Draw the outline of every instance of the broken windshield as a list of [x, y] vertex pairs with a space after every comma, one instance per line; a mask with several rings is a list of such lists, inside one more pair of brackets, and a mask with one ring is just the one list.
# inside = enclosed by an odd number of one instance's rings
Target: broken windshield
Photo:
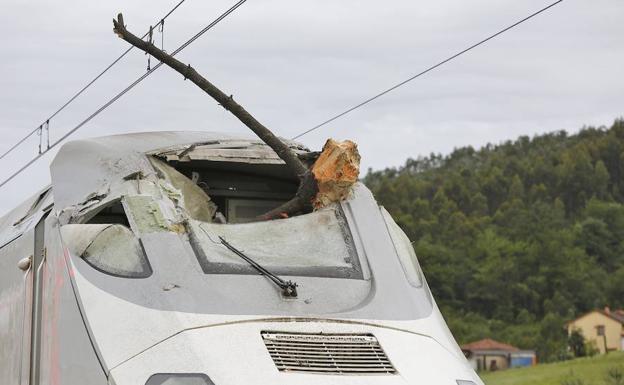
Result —
[[257, 221], [260, 215], [288, 200], [296, 192], [297, 183], [281, 174], [285, 166], [278, 164], [273, 165], [231, 164], [225, 170], [219, 162], [191, 162], [178, 170], [166, 162], [150, 157], [155, 173], [134, 174], [123, 180], [125, 193], [120, 199], [111, 194], [105, 201], [89, 206], [89, 210], [79, 210], [74, 223], [99, 224], [118, 224], [124, 226], [139, 239], [158, 232], [172, 232], [181, 235], [191, 246], [204, 273], [250, 275], [259, 272], [219, 240], [224, 239], [251, 260], [277, 275], [334, 278], [363, 279], [362, 269], [353, 238], [340, 204], [334, 203], [314, 212], [268, 221]]
[[226, 239], [259, 264], [277, 274], [293, 276], [315, 276], [320, 277], [362, 279], [362, 271], [350, 231], [339, 206], [334, 205], [312, 213], [285, 219], [250, 223], [228, 224], [209, 223], [195, 220], [189, 220], [190, 241], [205, 274], [259, 274], [247, 262], [235, 255], [222, 244], [220, 237]]

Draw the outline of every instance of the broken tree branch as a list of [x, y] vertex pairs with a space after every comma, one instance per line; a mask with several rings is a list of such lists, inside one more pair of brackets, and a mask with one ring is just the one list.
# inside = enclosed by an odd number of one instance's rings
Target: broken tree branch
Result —
[[226, 94], [202, 76], [190, 66], [181, 62], [149, 42], [145, 41], [128, 31], [124, 23], [121, 12], [116, 20], [113, 20], [114, 27], [113, 31], [121, 38], [137, 48], [154, 57], [179, 73], [192, 82], [218, 102], [222, 106], [236, 117], [249, 128], [263, 141], [276, 152], [286, 165], [301, 181], [295, 197], [283, 205], [261, 216], [260, 219], [272, 219], [290, 215], [299, 212], [312, 210], [312, 203], [318, 190], [315, 178], [311, 171], [285, 143], [257, 120], [231, 97]]
[[258, 121], [233, 99], [207, 80], [189, 65], [181, 62], [157, 47], [148, 41], [144, 41], [127, 30], [121, 12], [116, 20], [113, 20], [114, 32], [120, 37], [132, 45], [159, 60], [188, 79], [204, 91], [235, 116], [269, 146], [273, 149], [286, 165], [299, 179], [299, 186], [295, 195], [291, 200], [261, 216], [257, 219], [271, 219], [291, 216], [298, 213], [310, 211], [344, 199], [349, 195], [352, 186], [357, 180], [359, 173], [359, 164], [360, 158], [355, 143], [349, 141], [339, 142], [328, 140], [320, 154], [316, 153], [311, 155], [309, 159], [301, 159], [280, 139]]
[[296, 213], [303, 211], [311, 211], [313, 208], [313, 202], [318, 191], [318, 185], [312, 172], [308, 172], [305, 177], [301, 179], [299, 187], [295, 195], [292, 199], [276, 208], [266, 213], [258, 218], [267, 220], [277, 218], [281, 218], [291, 216]]
[[266, 127], [257, 120], [231, 97], [227, 95], [214, 85], [202, 76], [194, 69], [189, 65], [185, 64], [155, 46], [151, 43], [143, 40], [127, 30], [124, 24], [121, 12], [116, 20], [113, 20], [114, 27], [113, 31], [121, 38], [137, 48], [145, 52], [154, 57], [179, 73], [199, 87], [235, 116], [269, 146], [270, 146], [300, 180], [306, 178], [310, 174], [308, 168], [303, 164], [292, 150]]
[[[359, 175], [360, 156], [355, 143], [348, 140], [340, 142], [328, 138], [321, 153], [311, 154], [314, 159], [311, 170], [312, 177], [302, 180], [294, 199], [265, 214], [264, 218], [282, 217], [284, 213], [295, 213], [303, 207], [309, 210], [322, 208], [332, 203], [344, 200], [351, 194], [352, 186], [357, 182]], [[308, 186], [308, 182], [314, 184]], [[315, 192], [311, 196], [309, 192]]]

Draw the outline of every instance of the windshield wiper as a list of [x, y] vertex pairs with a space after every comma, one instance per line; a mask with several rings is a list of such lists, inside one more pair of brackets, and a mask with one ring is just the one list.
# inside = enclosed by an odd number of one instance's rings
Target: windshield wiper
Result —
[[286, 281], [282, 279], [259, 264], [239, 250], [227, 242], [223, 237], [219, 236], [220, 241], [224, 246], [247, 262], [254, 268], [262, 274], [266, 276], [282, 290], [282, 294], [286, 297], [297, 297], [297, 283], [290, 281]]

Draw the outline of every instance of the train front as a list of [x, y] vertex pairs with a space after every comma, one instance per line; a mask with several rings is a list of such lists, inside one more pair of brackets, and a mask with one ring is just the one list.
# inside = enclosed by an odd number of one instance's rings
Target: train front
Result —
[[[179, 133], [155, 133], [108, 137], [68, 143], [61, 151], [51, 167], [63, 254], [93, 348], [109, 384], [123, 385], [358, 384], [399, 384], [460, 385], [481, 384], [452, 337], [430, 293], [409, 240], [363, 185], [357, 183], [349, 200], [311, 213], [270, 221], [252, 221], [256, 216], [288, 200], [296, 192], [297, 184], [274, 153], [261, 143], [218, 135]], [[305, 148], [292, 144], [294, 151], [306, 152]]]

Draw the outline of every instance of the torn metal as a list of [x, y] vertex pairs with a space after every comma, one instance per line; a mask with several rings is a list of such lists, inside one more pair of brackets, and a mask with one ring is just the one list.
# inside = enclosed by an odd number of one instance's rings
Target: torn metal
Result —
[[[139, 232], [168, 231], [185, 233], [187, 220], [197, 220], [208, 223], [232, 223], [249, 221], [288, 201], [297, 193], [298, 180], [289, 173], [283, 162], [270, 147], [260, 141], [228, 137], [223, 134], [175, 133], [136, 134], [90, 139], [67, 143], [61, 150], [52, 165], [51, 170], [56, 196], [55, 203], [61, 223], [88, 223], [102, 208], [123, 197], [124, 205], [130, 212], [128, 223]], [[322, 153], [310, 152], [305, 146], [286, 140], [289, 147], [302, 159], [317, 160], [312, 170], [319, 183], [319, 193], [313, 205], [318, 209], [345, 199], [357, 179], [359, 168], [359, 157], [356, 146], [351, 142], [337, 142], [329, 140]]]
[[[202, 181], [182, 174], [169, 163], [199, 162], [203, 165], [212, 164], [228, 164], [235, 170], [246, 173], [246, 165], [259, 165], [266, 175], [278, 176], [283, 162], [268, 146], [257, 140], [247, 140], [220, 134], [174, 133], [158, 133], [134, 134], [76, 141], [65, 145], [53, 162], [51, 170], [56, 195], [55, 206], [60, 213], [61, 223], [83, 223], [101, 208], [122, 197], [128, 197], [125, 204], [131, 206], [142, 205], [148, 214], [139, 215], [135, 223], [140, 230], [173, 229], [178, 232], [184, 231], [181, 225], [187, 218], [209, 222], [223, 222], [226, 214], [218, 211], [209, 194], [200, 187]], [[289, 146], [299, 154], [304, 155], [310, 152], [303, 146], [289, 141]], [[237, 187], [227, 186], [225, 190], [238, 191]], [[263, 202], [269, 203], [270, 196], [265, 196]], [[218, 195], [220, 190], [213, 186], [213, 191]]]
[[[204, 142], [181, 146], [174, 146], [164, 149], [148, 152], [148, 154], [161, 158], [167, 161], [177, 161], [181, 162], [196, 161], [231, 162], [235, 162], [265, 164], [282, 164], [284, 163], [273, 150], [261, 141], [254, 140], [248, 141], [233, 139], [224, 139]], [[301, 155], [308, 153], [309, 151], [305, 146], [289, 140], [282, 139], [296, 154]]]

